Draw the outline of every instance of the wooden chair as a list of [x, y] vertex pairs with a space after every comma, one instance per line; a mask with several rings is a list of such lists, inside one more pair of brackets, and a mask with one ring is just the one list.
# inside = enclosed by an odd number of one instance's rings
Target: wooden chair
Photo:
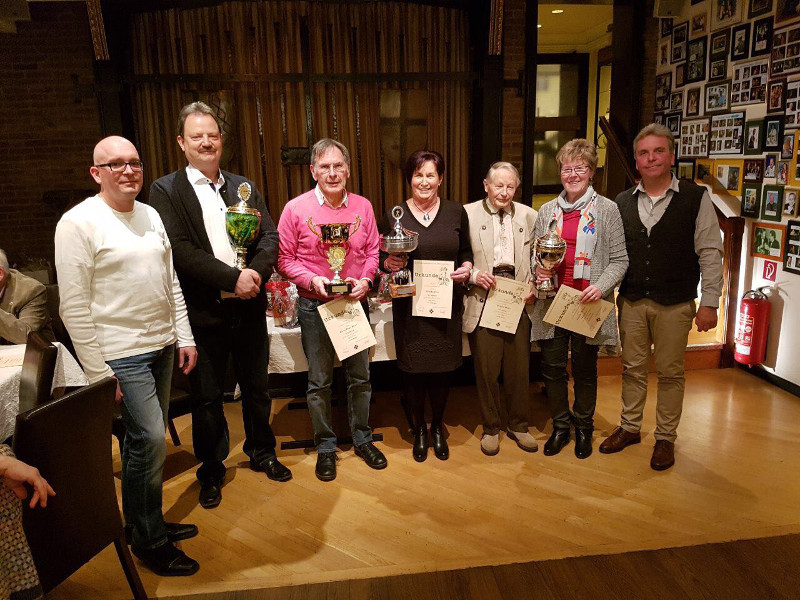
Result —
[[107, 378], [17, 416], [14, 438], [14, 451], [19, 459], [37, 467], [58, 494], [49, 500], [46, 509], [23, 507], [23, 525], [45, 594], [56, 587], [110, 544], [114, 544], [125, 575], [136, 600], [146, 600], [147, 596], [127, 546], [115, 489], [111, 450], [111, 419], [116, 384], [113, 379]]
[[46, 403], [50, 401], [57, 357], [59, 350], [38, 332], [30, 332], [28, 335], [21, 374], [19, 394], [19, 413], [25, 412], [35, 407]]

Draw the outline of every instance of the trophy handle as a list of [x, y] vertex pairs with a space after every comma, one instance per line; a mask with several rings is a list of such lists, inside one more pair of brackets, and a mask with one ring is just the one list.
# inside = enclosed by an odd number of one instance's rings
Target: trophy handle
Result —
[[355, 228], [350, 231], [350, 235], [353, 235], [359, 228], [361, 224], [361, 219], [359, 215], [355, 215]]
[[322, 236], [321, 235], [316, 229], [316, 228], [313, 223], [313, 218], [309, 217], [306, 222], [307, 225], [312, 232], [313, 233], [321, 240], [322, 240]]

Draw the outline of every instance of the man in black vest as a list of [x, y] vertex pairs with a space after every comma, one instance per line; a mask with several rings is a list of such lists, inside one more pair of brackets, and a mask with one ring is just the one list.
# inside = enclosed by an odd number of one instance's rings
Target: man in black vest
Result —
[[[722, 240], [713, 204], [705, 189], [685, 181], [680, 181], [670, 172], [674, 159], [674, 138], [669, 128], [652, 123], [640, 131], [633, 143], [637, 168], [642, 177], [640, 184], [618, 195], [616, 199], [622, 217], [630, 265], [620, 287], [618, 302], [623, 371], [621, 424], [599, 447], [601, 453], [619, 452], [627, 446], [641, 441], [640, 429], [647, 392], [648, 363], [652, 344], [658, 377], [656, 441], [650, 465], [655, 470], [669, 469], [674, 463], [674, 443], [681, 414], [684, 391], [684, 355], [693, 318], [700, 332], [716, 328], [718, 307], [722, 284]], [[702, 278], [700, 307], [696, 309], [697, 288]]]
[[[288, 481], [293, 474], [277, 460], [275, 453], [276, 440], [269, 423], [271, 406], [267, 375], [269, 351], [265, 312], [266, 300], [262, 283], [272, 274], [278, 255], [278, 234], [262, 198], [254, 183], [239, 175], [220, 170], [222, 143], [220, 128], [212, 109], [201, 101], [184, 106], [179, 115], [178, 143], [189, 165], [155, 181], [150, 188], [149, 202], [160, 214], [171, 242], [175, 267], [187, 305], [189, 318], [198, 350], [197, 366], [190, 376], [192, 396], [192, 430], [195, 455], [202, 463], [196, 472], [201, 485], [199, 503], [204, 509], [219, 506], [226, 469], [224, 463], [229, 451], [229, 433], [223, 409], [223, 396], [226, 368], [231, 354], [241, 392], [245, 437], [244, 452], [250, 457], [250, 469], [264, 472], [274, 481]], [[225, 208], [238, 203], [240, 194], [261, 213], [260, 232], [246, 253], [247, 267], [241, 270], [235, 266], [236, 256], [226, 233]]]

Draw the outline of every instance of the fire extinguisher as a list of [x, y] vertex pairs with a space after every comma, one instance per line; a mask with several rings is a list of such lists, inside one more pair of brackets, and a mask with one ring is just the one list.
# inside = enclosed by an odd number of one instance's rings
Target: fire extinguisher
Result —
[[769, 288], [763, 287], [756, 290], [750, 290], [743, 295], [740, 305], [734, 357], [737, 362], [749, 366], [762, 363], [765, 357], [766, 347], [770, 316], [771, 305], [766, 294], [761, 291]]

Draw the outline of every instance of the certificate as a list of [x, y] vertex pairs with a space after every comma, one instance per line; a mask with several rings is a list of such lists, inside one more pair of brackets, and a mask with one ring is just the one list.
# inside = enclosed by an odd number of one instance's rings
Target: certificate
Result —
[[579, 299], [582, 291], [565, 286], [561, 286], [558, 291], [543, 319], [544, 322], [572, 331], [590, 338], [595, 336], [600, 327], [613, 308], [613, 304], [604, 300], [581, 304]]
[[454, 261], [415, 260], [413, 278], [417, 287], [416, 294], [412, 299], [412, 316], [416, 316], [451, 319], [453, 296], [453, 281], [450, 277], [450, 273], [454, 271]]
[[365, 349], [376, 345], [376, 339], [360, 302], [342, 296], [332, 301], [318, 306], [318, 310], [338, 358], [341, 361]]
[[516, 333], [522, 311], [525, 305], [524, 298], [531, 292], [531, 284], [504, 277], [495, 277], [495, 287], [489, 290], [480, 321], [478, 326], [510, 333]]

